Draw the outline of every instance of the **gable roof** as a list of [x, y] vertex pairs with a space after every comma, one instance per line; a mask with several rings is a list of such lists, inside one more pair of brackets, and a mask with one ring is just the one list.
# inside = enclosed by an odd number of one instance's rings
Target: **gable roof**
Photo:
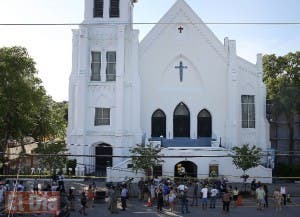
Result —
[[[166, 25], [172, 23], [185, 24], [189, 24], [193, 25], [195, 29], [199, 32], [206, 41], [211, 48], [225, 61], [227, 60], [227, 55], [224, 46], [214, 34], [201, 19], [193, 10], [184, 0], [177, 0], [175, 3], [143, 39], [140, 44], [140, 54], [143, 54], [159, 36], [164, 30]], [[184, 20], [181, 22], [174, 21], [179, 14], [184, 15]]]

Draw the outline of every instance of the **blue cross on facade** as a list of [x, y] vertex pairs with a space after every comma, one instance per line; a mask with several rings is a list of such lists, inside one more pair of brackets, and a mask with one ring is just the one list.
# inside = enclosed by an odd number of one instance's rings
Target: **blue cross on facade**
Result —
[[183, 80], [183, 69], [187, 69], [188, 67], [187, 66], [183, 66], [182, 60], [181, 62], [180, 60], [179, 66], [175, 66], [176, 69], [179, 69], [180, 75], [180, 82], [184, 81]]

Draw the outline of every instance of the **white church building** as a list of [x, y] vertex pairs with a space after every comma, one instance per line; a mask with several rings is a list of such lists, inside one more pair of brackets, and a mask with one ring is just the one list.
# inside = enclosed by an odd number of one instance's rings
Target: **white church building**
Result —
[[[236, 55], [236, 41], [225, 38], [222, 43], [184, 0], [178, 0], [143, 39], [139, 42], [139, 30], [133, 29], [133, 12], [134, 4], [139, 4], [134, 0], [85, 0], [85, 11], [84, 20], [78, 29], [73, 30], [73, 45], [72, 68], [69, 84], [69, 116], [67, 140], [70, 153], [77, 156], [77, 172], [89, 173], [115, 181], [140, 174], [133, 173], [130, 168], [129, 150], [137, 144], [152, 143], [163, 147], [162, 154], [169, 157], [164, 159], [164, 163], [156, 171], [156, 175], [171, 177], [180, 175], [177, 170], [178, 166], [184, 167], [188, 176], [200, 178], [209, 177], [213, 170], [219, 176], [227, 177], [231, 181], [240, 181], [241, 172], [232, 163], [231, 148], [245, 144], [256, 145], [265, 151], [270, 148], [269, 135], [269, 125], [266, 118], [266, 90], [263, 82], [262, 55], [258, 53], [256, 65]], [[263, 166], [259, 166], [248, 171], [249, 176], [265, 182], [271, 182], [272, 170]]]

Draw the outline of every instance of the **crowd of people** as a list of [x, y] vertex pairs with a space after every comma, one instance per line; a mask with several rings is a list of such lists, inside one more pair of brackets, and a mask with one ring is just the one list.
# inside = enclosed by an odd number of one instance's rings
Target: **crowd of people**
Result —
[[[241, 193], [237, 186], [228, 185], [226, 179], [209, 181], [205, 180], [200, 181], [196, 180], [193, 182], [175, 182], [169, 179], [158, 179], [156, 178], [149, 181], [145, 181], [142, 179], [138, 182], [139, 194], [139, 199], [145, 202], [149, 206], [157, 205], [157, 212], [161, 212], [163, 206], [169, 208], [169, 212], [173, 212], [175, 204], [179, 204], [181, 206], [180, 210], [182, 214], [190, 212], [188, 206], [201, 206], [202, 210], [211, 209], [215, 209], [217, 200], [221, 201], [223, 212], [229, 212], [231, 206], [234, 208], [241, 204], [242, 198]], [[281, 186], [280, 188], [276, 188], [272, 195], [268, 191], [268, 186], [253, 179], [251, 186], [252, 194], [256, 201], [257, 206], [257, 210], [262, 210], [269, 207], [269, 195], [273, 199], [275, 210], [280, 211], [282, 206], [285, 206], [289, 199], [286, 186]], [[191, 201], [189, 204], [189, 197]]]
[[[233, 191], [227, 188], [227, 184], [226, 180], [214, 180], [213, 182], [206, 180], [190, 182], [191, 181], [183, 181], [175, 182], [170, 179], [160, 179], [156, 178], [150, 181], [145, 181], [142, 179], [138, 182], [139, 194], [139, 199], [146, 202], [149, 207], [156, 203], [157, 207], [157, 212], [161, 212], [163, 206], [168, 207], [170, 212], [173, 212], [174, 210], [175, 203], [181, 205], [181, 212], [182, 214], [190, 212], [188, 207], [201, 205], [202, 209], [205, 210], [209, 208], [214, 209], [216, 208], [216, 204], [217, 198], [221, 198], [223, 202], [223, 210], [227, 213], [229, 210], [229, 205], [232, 198], [231, 193], [234, 193], [233, 200], [237, 200], [238, 193], [236, 187]], [[192, 201], [189, 205], [189, 198], [192, 193]], [[199, 203], [197, 202], [202, 201]]]
[[[256, 197], [257, 203], [257, 210], [263, 210], [264, 208], [268, 208], [269, 204], [269, 196], [270, 196], [267, 185], [260, 182], [256, 182], [256, 179], [253, 179], [251, 183], [251, 187], [252, 195]], [[281, 211], [282, 207], [282, 206], [286, 206], [288, 200], [289, 202], [290, 198], [287, 192], [287, 187], [283, 185], [282, 186], [275, 188], [274, 192], [273, 192], [272, 196], [274, 200], [274, 206], [276, 211]]]
[[[234, 208], [241, 203], [241, 193], [238, 186], [229, 185], [225, 179], [212, 181], [206, 180], [195, 180], [191, 181], [183, 180], [179, 180], [175, 181], [168, 178], [164, 179], [155, 178], [151, 180], [145, 180], [142, 178], [138, 183], [138, 196], [139, 200], [144, 202], [149, 207], [156, 206], [157, 212], [162, 212], [163, 208], [167, 208], [170, 212], [174, 212], [176, 204], [180, 206], [180, 210], [182, 214], [190, 212], [189, 206], [200, 206], [201, 210], [215, 209], [217, 201], [221, 202], [223, 212], [228, 213], [231, 207]], [[75, 205], [74, 187], [69, 187], [67, 195], [66, 192], [63, 177], [62, 175], [51, 182], [45, 181], [42, 183], [35, 179], [30, 183], [30, 189], [21, 181], [15, 182], [0, 183], [0, 202], [4, 202], [5, 198], [4, 196], [6, 191], [31, 191], [35, 192], [44, 191], [58, 191], [66, 195], [70, 203], [71, 210], [75, 210]], [[268, 185], [262, 183], [253, 179], [251, 183], [251, 195], [256, 200], [257, 208], [260, 211], [269, 207], [269, 197], [272, 197], [275, 210], [280, 211], [290, 200], [286, 186], [277, 187], [271, 194], [268, 190]], [[122, 211], [125, 211], [127, 207], [127, 202], [130, 193], [126, 182], [116, 186], [110, 185], [107, 193], [108, 197], [108, 208], [111, 213], [118, 213], [119, 210], [117, 206], [119, 197], [121, 202]], [[80, 194], [80, 209], [78, 210], [81, 215], [87, 215], [86, 208], [94, 206], [96, 187], [94, 181], [89, 187], [82, 190]]]

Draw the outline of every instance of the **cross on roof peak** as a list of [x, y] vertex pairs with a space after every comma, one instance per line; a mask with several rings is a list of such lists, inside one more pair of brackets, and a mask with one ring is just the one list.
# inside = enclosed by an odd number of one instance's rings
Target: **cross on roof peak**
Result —
[[179, 33], [182, 33], [184, 29], [182, 26], [179, 26], [178, 29]]

